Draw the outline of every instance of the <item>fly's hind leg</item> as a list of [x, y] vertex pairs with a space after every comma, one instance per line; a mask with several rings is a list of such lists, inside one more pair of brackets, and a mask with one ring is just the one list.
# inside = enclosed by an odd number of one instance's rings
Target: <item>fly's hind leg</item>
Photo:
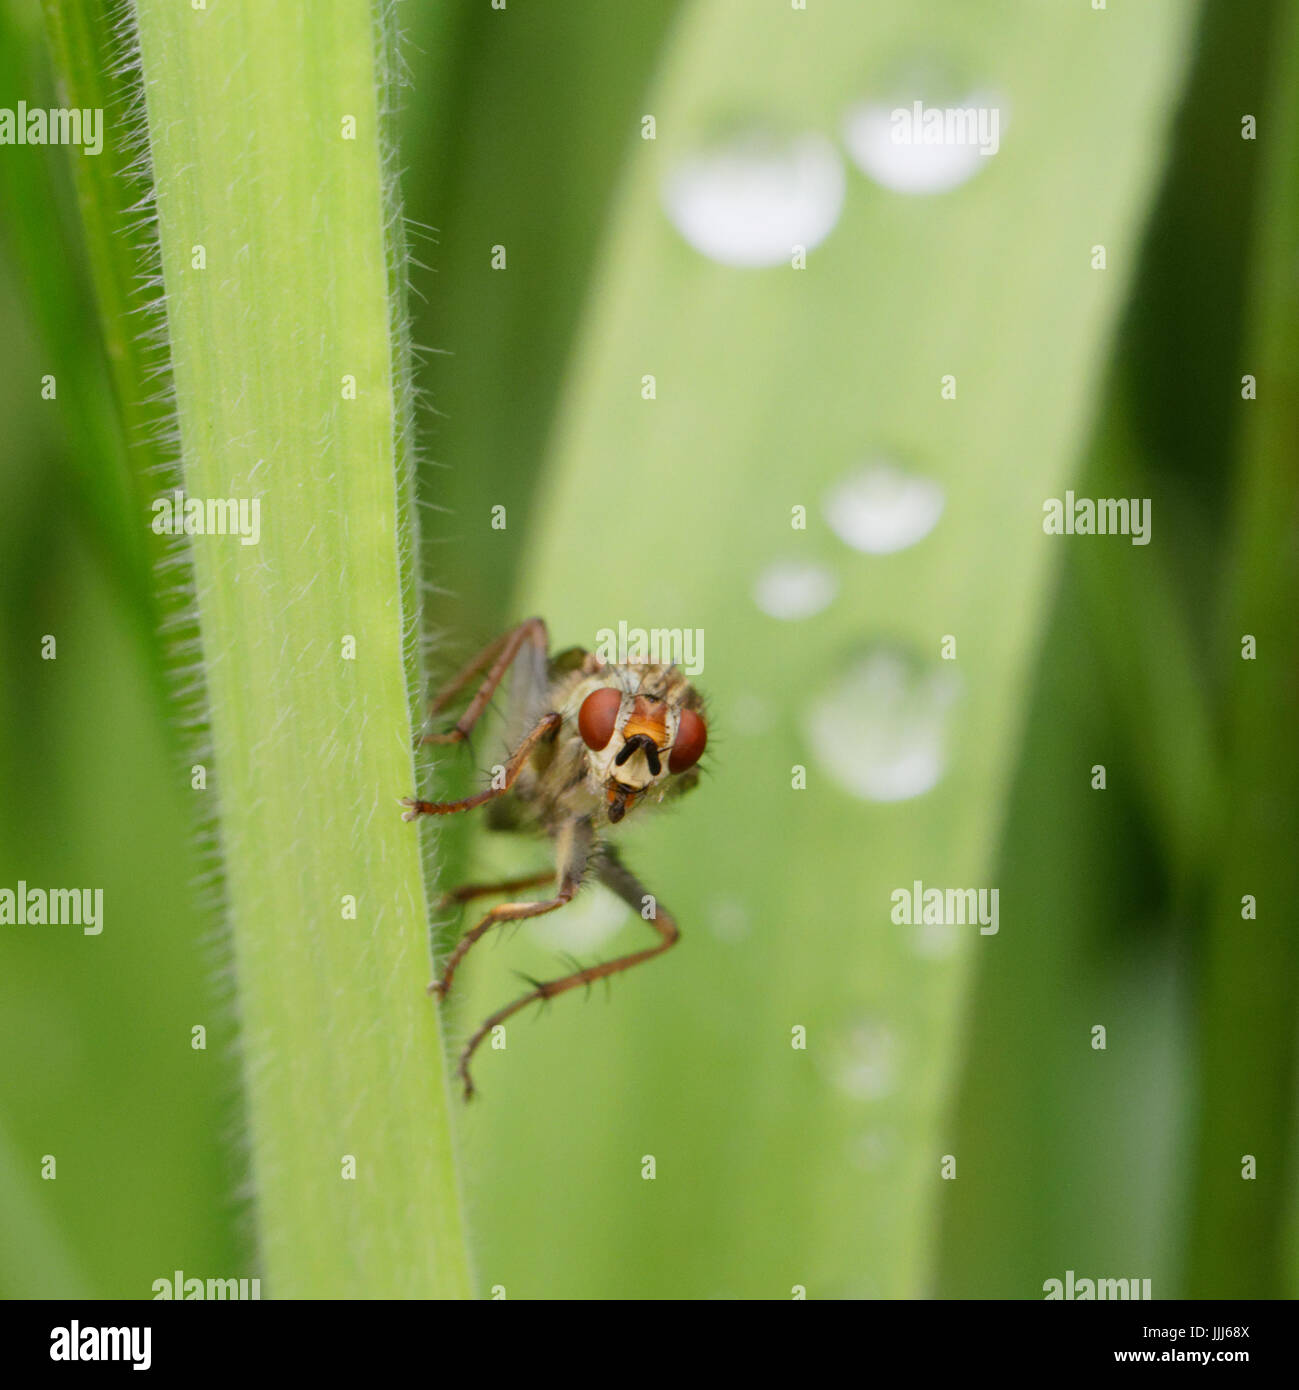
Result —
[[[570, 902], [581, 884], [594, 840], [590, 822], [582, 820], [567, 823], [556, 838], [557, 872], [542, 876], [542, 882], [558, 877], [558, 887], [554, 898], [528, 902], [508, 902], [491, 909], [478, 924], [462, 937], [443, 964], [441, 977], [430, 984], [429, 991], [441, 999], [445, 998], [459, 963], [478, 940], [491, 928], [505, 922], [518, 921], [552, 912]], [[519, 881], [514, 886], [523, 886], [537, 879]]]
[[[670, 914], [656, 902], [650, 924], [659, 937], [658, 943], [652, 947], [583, 969], [555, 980], [537, 983], [533, 990], [499, 1010], [484, 1021], [471, 1037], [460, 1055], [457, 1073], [463, 1083], [466, 1100], [475, 1093], [469, 1070], [469, 1063], [477, 1047], [492, 1029], [532, 1003], [547, 1000], [570, 990], [619, 973], [665, 952], [679, 941], [679, 928]], [[637, 878], [624, 866], [614, 850], [605, 846], [596, 861], [596, 875], [599, 880], [640, 914], [646, 899], [651, 897]]]
[[555, 870], [547, 870], [536, 874], [492, 883], [463, 885], [444, 894], [437, 902], [437, 908], [444, 909], [455, 904], [463, 904], [479, 897], [502, 893], [511, 893], [519, 890], [543, 885], [554, 880]]
[[539, 618], [531, 618], [495, 640], [481, 651], [438, 693], [429, 706], [429, 718], [437, 715], [471, 679], [491, 663], [488, 673], [461, 717], [451, 729], [442, 733], [429, 733], [422, 738], [425, 743], [449, 744], [462, 742], [473, 728], [512, 663], [517, 657], [525, 642], [531, 642], [544, 659], [548, 650], [548, 635], [544, 621]]

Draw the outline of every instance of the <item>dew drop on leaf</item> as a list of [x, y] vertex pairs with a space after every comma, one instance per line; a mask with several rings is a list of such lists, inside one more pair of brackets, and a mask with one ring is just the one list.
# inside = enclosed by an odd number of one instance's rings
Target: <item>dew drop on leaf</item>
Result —
[[809, 250], [820, 244], [837, 223], [844, 197], [845, 176], [841, 157], [830, 140], [814, 132], [786, 139], [751, 131], [714, 143], [678, 161], [665, 179], [662, 191], [663, 208], [685, 241], [716, 262], [737, 267], [766, 267], [789, 263], [797, 245]]
[[854, 660], [812, 703], [806, 717], [807, 734], [818, 763], [835, 782], [854, 795], [870, 801], [893, 802], [920, 795], [936, 785], [946, 769], [948, 725], [960, 686], [955, 672], [936, 663], [925, 665], [892, 648], [878, 648]]
[[879, 1100], [890, 1094], [897, 1084], [899, 1044], [895, 1032], [884, 1022], [873, 1019], [858, 1019], [834, 1041], [829, 1065], [832, 1078], [838, 1089], [855, 1100], [870, 1101]]
[[823, 501], [824, 516], [836, 535], [852, 548], [871, 554], [891, 554], [915, 544], [932, 530], [940, 518], [946, 502], [943, 488], [935, 481], [907, 472], [888, 460], [878, 458], [855, 469], [830, 489]]
[[788, 621], [803, 619], [812, 616], [828, 607], [836, 595], [837, 585], [834, 577], [826, 567], [814, 563], [798, 561], [776, 561], [765, 567], [756, 578], [753, 590], [754, 601], [761, 611], [772, 617]]
[[[961, 100], [942, 104], [921, 101], [921, 112], [916, 112], [915, 98], [898, 101], [867, 100], [853, 105], [844, 115], [842, 131], [845, 145], [856, 168], [887, 190], [907, 195], [939, 194], [955, 189], [975, 176], [993, 157], [981, 152], [976, 113], [982, 112], [982, 135], [988, 149], [995, 149], [993, 119], [996, 112], [995, 141], [999, 145], [1002, 126], [1002, 103], [991, 93], [972, 93]], [[924, 122], [931, 114], [943, 120], [949, 132], [942, 138], [924, 139]]]

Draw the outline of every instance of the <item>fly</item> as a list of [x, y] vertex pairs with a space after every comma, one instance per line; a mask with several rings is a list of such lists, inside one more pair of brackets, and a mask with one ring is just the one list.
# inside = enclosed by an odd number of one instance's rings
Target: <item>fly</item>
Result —
[[570, 903], [590, 873], [647, 920], [659, 938], [656, 945], [541, 983], [485, 1020], [465, 1044], [456, 1069], [468, 1099], [475, 1092], [468, 1065], [477, 1047], [491, 1030], [528, 1005], [623, 971], [668, 951], [680, 938], [676, 921], [623, 863], [611, 835], [635, 806], [669, 803], [696, 785], [708, 736], [702, 698], [677, 666], [608, 662], [578, 647], [550, 656], [546, 623], [533, 617], [491, 643], [454, 677], [430, 704], [430, 717], [438, 715], [477, 675], [487, 673], [458, 721], [446, 732], [427, 735], [424, 742], [455, 745], [471, 732], [506, 673], [514, 666], [513, 709], [509, 757], [490, 788], [456, 802], [432, 802], [405, 798], [404, 818], [461, 813], [487, 804], [489, 827], [547, 837], [553, 845], [555, 869], [521, 879], [460, 887], [443, 900], [462, 904], [483, 896], [554, 883], [554, 896], [536, 901], [508, 901], [491, 909], [453, 948], [428, 991], [445, 999], [457, 969], [472, 946], [494, 926], [551, 913]]

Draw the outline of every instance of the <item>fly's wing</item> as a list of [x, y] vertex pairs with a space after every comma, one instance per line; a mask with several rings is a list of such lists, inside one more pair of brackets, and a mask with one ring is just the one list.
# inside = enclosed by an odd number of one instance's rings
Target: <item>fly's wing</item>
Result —
[[548, 710], [550, 684], [547, 653], [538, 645], [528, 640], [521, 647], [511, 667], [510, 676], [510, 692], [505, 721], [505, 734], [509, 748], [515, 749]]

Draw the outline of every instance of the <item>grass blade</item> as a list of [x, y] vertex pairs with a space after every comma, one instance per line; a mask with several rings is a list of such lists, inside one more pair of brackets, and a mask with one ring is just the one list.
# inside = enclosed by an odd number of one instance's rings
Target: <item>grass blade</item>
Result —
[[417, 835], [397, 816], [396, 799], [413, 788], [413, 701], [416, 697], [408, 375], [393, 176], [385, 145], [393, 24], [388, 5], [345, 0], [310, 15], [291, 0], [192, 7], [138, 0], [136, 10], [185, 485], [189, 497], [258, 499], [261, 540], [196, 535], [193, 543], [223, 860], [240, 990], [254, 1182], [269, 1292], [279, 1296], [454, 1296], [467, 1292], [468, 1271], [436, 1017], [427, 1000], [426, 906]]

